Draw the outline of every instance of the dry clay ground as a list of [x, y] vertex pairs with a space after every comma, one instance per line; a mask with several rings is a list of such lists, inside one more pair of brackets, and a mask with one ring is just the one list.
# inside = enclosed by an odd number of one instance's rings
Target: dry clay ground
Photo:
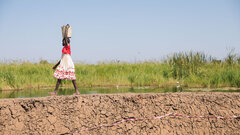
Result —
[[[163, 94], [133, 94], [99, 95], [60, 96], [36, 98], [14, 99], [0, 99], [0, 134], [9, 134], [13, 135], [20, 134], [72, 134], [74, 131], [96, 126], [102, 124], [108, 124], [116, 122], [129, 117], [142, 118], [149, 118], [174, 112], [186, 115], [213, 115], [228, 116], [235, 115], [240, 116], [240, 93], [167, 93]], [[204, 119], [196, 118], [187, 118], [170, 116], [161, 119], [140, 121], [130, 121], [111, 127], [104, 127], [88, 131], [84, 131], [76, 134], [93, 134], [108, 135], [117, 134], [122, 135], [129, 134], [133, 135], [138, 134], [160, 134], [164, 135], [169, 134], [213, 134], [222, 135], [220, 134], [235, 135], [240, 134], [240, 119], [220, 119], [208, 118]]]

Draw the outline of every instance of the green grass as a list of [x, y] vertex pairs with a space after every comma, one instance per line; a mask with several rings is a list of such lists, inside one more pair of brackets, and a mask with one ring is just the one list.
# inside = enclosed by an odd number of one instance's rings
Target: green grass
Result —
[[[176, 82], [180, 82], [183, 87], [199, 87], [208, 88], [231, 87], [240, 87], [240, 61], [235, 54], [229, 53], [227, 57], [222, 61], [215, 60], [211, 57], [199, 52], [191, 52], [189, 53], [176, 53], [162, 62], [152, 61], [147, 62], [129, 63], [121, 62], [123, 63], [103, 63], [95, 65], [79, 64], [75, 64], [77, 81], [78, 85], [83, 87], [106, 86], [117, 86], [115, 85], [124, 86], [153, 86], [162, 87], [177, 86]], [[3, 63], [0, 64], [0, 90], [11, 89], [16, 89], [48, 86], [55, 87], [56, 80], [53, 76], [53, 72], [52, 68], [54, 64], [51, 64], [46, 61], [42, 61], [36, 64], [27, 62], [19, 64], [18, 62], [9, 64]], [[71, 81], [63, 81], [62, 86], [72, 86]]]

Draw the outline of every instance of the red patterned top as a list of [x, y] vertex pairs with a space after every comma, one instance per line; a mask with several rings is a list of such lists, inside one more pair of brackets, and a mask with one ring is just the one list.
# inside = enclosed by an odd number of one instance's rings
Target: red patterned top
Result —
[[64, 46], [62, 50], [63, 55], [64, 54], [68, 54], [71, 55], [70, 44], [67, 45], [69, 46]]

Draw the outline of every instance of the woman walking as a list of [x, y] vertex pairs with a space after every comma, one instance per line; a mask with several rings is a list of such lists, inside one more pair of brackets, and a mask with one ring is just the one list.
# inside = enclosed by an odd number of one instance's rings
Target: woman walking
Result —
[[73, 86], [74, 84], [75, 91], [74, 95], [76, 95], [80, 94], [77, 87], [76, 83], [75, 70], [74, 64], [71, 57], [70, 43], [70, 39], [66, 37], [64, 37], [62, 41], [62, 45], [64, 46], [62, 50], [62, 55], [61, 60], [52, 68], [57, 71], [54, 72], [54, 77], [58, 79], [56, 85], [54, 92], [50, 92], [51, 95], [57, 95], [58, 89], [61, 82], [61, 80], [72, 80]]

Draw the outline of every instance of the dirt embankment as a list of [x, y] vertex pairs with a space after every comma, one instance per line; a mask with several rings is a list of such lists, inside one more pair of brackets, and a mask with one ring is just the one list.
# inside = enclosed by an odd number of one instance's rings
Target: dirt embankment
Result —
[[[240, 116], [240, 93], [168, 93], [164, 94], [131, 94], [109, 95], [90, 95], [68, 96], [63, 96], [36, 98], [16, 99], [0, 99], [0, 134], [10, 134], [14, 135], [19, 134], [71, 134], [78, 129], [79, 130], [100, 125], [113, 123], [129, 117], [142, 118], [149, 118], [174, 112], [186, 115], [213, 115], [228, 116], [235, 115]], [[122, 135], [129, 134], [183, 134], [228, 134], [233, 135], [240, 134], [240, 119], [217, 119], [211, 118], [201, 119], [187, 118], [170, 116], [161, 119], [141, 121], [129, 121], [110, 127], [104, 127], [87, 131], [80, 132], [80, 134], [118, 134]]]

